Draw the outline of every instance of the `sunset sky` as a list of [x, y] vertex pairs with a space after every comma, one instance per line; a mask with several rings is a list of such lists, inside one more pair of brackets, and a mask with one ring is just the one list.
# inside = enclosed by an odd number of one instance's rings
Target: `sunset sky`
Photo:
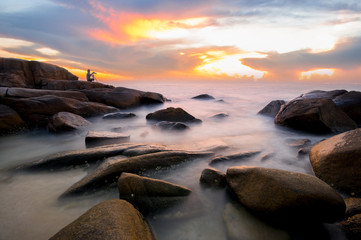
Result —
[[99, 80], [185, 80], [204, 79], [235, 80], [252, 79], [258, 81], [326, 81], [361, 82], [361, 0], [344, 1], [336, 0], [237, 0], [121, 0], [1, 0], [0, 5], [0, 57], [11, 57], [44, 61], [65, 67], [84, 80], [87, 67], [96, 72]]

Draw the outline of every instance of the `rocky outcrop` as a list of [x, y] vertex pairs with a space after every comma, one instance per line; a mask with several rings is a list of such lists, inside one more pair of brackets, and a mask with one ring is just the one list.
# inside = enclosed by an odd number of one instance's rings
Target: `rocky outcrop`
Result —
[[154, 121], [164, 121], [172, 122], [193, 123], [200, 123], [201, 121], [188, 113], [181, 108], [177, 108], [169, 107], [169, 108], [156, 111], [156, 112], [148, 114], [146, 117], [147, 120]]
[[307, 98], [303, 99], [295, 99], [282, 106], [282, 107], [275, 118], [275, 124], [281, 125], [297, 129], [311, 132], [322, 133], [332, 132], [337, 133], [343, 132], [354, 129], [357, 127], [356, 123], [331, 100], [326, 98]]
[[49, 240], [78, 240], [82, 239], [105, 240], [122, 240], [126, 239], [139, 240], [153, 240], [155, 239], [152, 233], [151, 229], [141, 213], [136, 210], [131, 204], [123, 200], [113, 199], [100, 203], [89, 210], [74, 221], [62, 229], [52, 237]]
[[344, 217], [345, 209], [345, 203], [341, 196], [327, 184], [316, 177], [306, 174], [274, 169], [244, 166], [232, 167], [227, 170], [226, 176], [228, 184], [237, 197], [241, 204], [262, 218], [281, 224], [293, 224], [303, 222], [327, 222], [331, 223], [340, 220]]
[[11, 134], [9, 133], [14, 133], [27, 129], [27, 125], [19, 115], [18, 113], [9, 107], [5, 105], [0, 104], [0, 135]]
[[0, 58], [0, 87], [11, 87], [34, 88], [41, 88], [43, 79], [60, 80], [78, 80], [78, 77], [72, 74], [67, 70], [58, 66], [46, 63], [34, 61], [29, 61], [20, 59], [8, 58]]
[[243, 160], [248, 159], [260, 153], [260, 151], [244, 151], [246, 152], [242, 152], [231, 154], [231, 155], [215, 157], [216, 158], [211, 159], [210, 164], [211, 165], [213, 165], [222, 162], [235, 161], [239, 160]]
[[329, 91], [317, 90], [313, 90], [298, 97], [298, 99], [310, 99], [323, 98], [334, 99], [334, 98], [343, 94], [347, 93], [347, 91], [345, 90], [333, 90]]
[[125, 109], [135, 107], [146, 104], [151, 104], [162, 103], [166, 100], [161, 94], [155, 93], [145, 92], [137, 90], [126, 88], [120, 87], [110, 89], [112, 88], [105, 88], [82, 90], [82, 92], [86, 94], [90, 101], [102, 103], [111, 106], [116, 107], [120, 109]]
[[282, 105], [286, 103], [284, 100], [273, 100], [268, 104], [261, 110], [257, 113], [259, 114], [267, 116], [272, 117], [274, 118], [277, 114], [281, 108]]
[[128, 119], [136, 117], [137, 116], [133, 113], [127, 113], [117, 112], [115, 113], [110, 113], [103, 116], [103, 119]]
[[361, 128], [346, 132], [335, 136], [320, 142], [312, 147], [309, 155], [313, 170], [315, 175], [332, 186], [348, 194], [361, 196], [361, 149], [360, 145], [361, 141]]
[[191, 193], [191, 190], [185, 187], [164, 181], [140, 176], [135, 174], [127, 173], [123, 172], [120, 176], [117, 183], [119, 192], [120, 199], [126, 200], [134, 205], [138, 209], [143, 213], [147, 213], [160, 210], [172, 205], [177, 202], [182, 200]]
[[60, 112], [58, 113], [53, 115], [50, 119], [48, 123], [47, 128], [50, 132], [59, 133], [85, 129], [87, 126], [91, 125], [91, 123], [82, 117], [78, 115], [72, 113], [66, 112]]
[[188, 130], [189, 128], [187, 125], [181, 122], [174, 122], [162, 121], [154, 125], [157, 128], [161, 130], [170, 131], [181, 131]]
[[114, 88], [114, 86], [105, 84], [98, 82], [79, 81], [59, 80], [55, 81], [51, 80], [43, 79], [41, 88], [43, 89], [54, 90], [82, 90], [86, 89], [105, 88]]
[[98, 146], [114, 144], [121, 143], [129, 141], [131, 135], [127, 135], [120, 133], [105, 131], [89, 131], [86, 136], [85, 141], [87, 147], [94, 147]]
[[346, 93], [345, 93], [334, 98], [333, 99], [333, 100], [337, 106], [341, 108], [346, 114], [358, 124], [360, 125], [361, 123], [361, 92], [351, 91]]
[[198, 95], [194, 97], [192, 97], [192, 99], [201, 100], [212, 100], [216, 99], [212, 96], [208, 94], [200, 94], [202, 95]]
[[222, 188], [226, 186], [226, 174], [221, 171], [217, 169], [213, 168], [207, 168], [202, 171], [200, 179], [200, 183], [205, 186], [211, 187]]
[[100, 115], [103, 115], [107, 113], [115, 112], [119, 111], [119, 109], [102, 104], [93, 102], [87, 102], [79, 101], [75, 99], [60, 97], [52, 95], [43, 95], [45, 96], [26, 98], [5, 98], [4, 103], [14, 109], [30, 126], [35, 127], [41, 127], [46, 126], [50, 117], [55, 114], [59, 112], [68, 112], [73, 113], [79, 115], [83, 117], [88, 117]]

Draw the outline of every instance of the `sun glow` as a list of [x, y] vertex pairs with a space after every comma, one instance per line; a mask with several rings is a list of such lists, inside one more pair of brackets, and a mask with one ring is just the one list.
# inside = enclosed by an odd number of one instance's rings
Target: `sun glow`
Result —
[[329, 68], [325, 68], [321, 69], [316, 69], [303, 72], [301, 72], [299, 80], [305, 80], [309, 79], [313, 76], [326, 76], [330, 77], [334, 74], [335, 70], [336, 69]]

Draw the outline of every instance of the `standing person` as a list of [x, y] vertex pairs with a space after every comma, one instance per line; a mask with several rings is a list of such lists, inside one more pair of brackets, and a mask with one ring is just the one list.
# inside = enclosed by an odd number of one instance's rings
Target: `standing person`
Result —
[[94, 73], [95, 74], [97, 73], [95, 72], [90, 73], [90, 68], [89, 70], [88, 68], [86, 77], [87, 81], [93, 82], [95, 79]]

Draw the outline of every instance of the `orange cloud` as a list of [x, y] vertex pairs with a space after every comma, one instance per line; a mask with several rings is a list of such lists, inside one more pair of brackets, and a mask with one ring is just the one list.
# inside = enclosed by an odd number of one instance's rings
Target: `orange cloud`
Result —
[[315, 69], [307, 71], [301, 72], [299, 79], [301, 80], [305, 80], [310, 79], [315, 76], [321, 77], [325, 77], [326, 76], [330, 77], [334, 74], [335, 70], [336, 69], [328, 68], [322, 68], [320, 69]]

